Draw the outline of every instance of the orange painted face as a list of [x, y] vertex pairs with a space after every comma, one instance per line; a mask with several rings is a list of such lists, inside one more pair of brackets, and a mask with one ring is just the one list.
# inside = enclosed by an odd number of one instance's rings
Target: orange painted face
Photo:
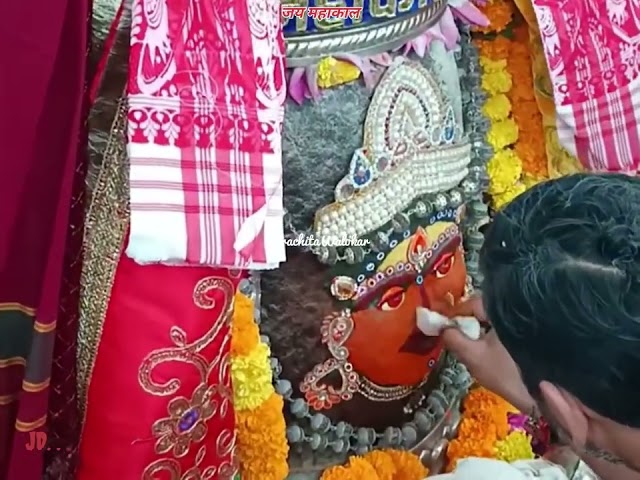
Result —
[[[442, 353], [442, 345], [438, 338], [424, 336], [416, 327], [416, 307], [425, 307], [447, 315], [451, 314], [452, 307], [463, 296], [466, 282], [466, 271], [460, 237], [456, 225], [449, 222], [438, 222], [424, 229], [419, 229], [413, 236], [399, 244], [387, 257], [375, 275], [377, 282], [369, 282], [369, 288], [358, 294], [352, 314], [354, 329], [346, 343], [354, 370], [380, 386], [410, 386], [418, 384], [426, 378]], [[417, 253], [427, 258], [421, 271], [412, 268], [410, 262]]]

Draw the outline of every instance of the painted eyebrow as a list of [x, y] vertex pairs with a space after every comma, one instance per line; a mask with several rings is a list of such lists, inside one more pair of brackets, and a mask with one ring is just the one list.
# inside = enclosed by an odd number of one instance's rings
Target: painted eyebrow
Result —
[[433, 267], [440, 256], [446, 253], [455, 253], [455, 251], [460, 245], [462, 241], [459, 234], [455, 236], [450, 238], [445, 242], [439, 246], [437, 250], [435, 250], [433, 254], [429, 260], [424, 267], [423, 272], [430, 272]]
[[397, 276], [384, 282], [381, 282], [374, 287], [368, 290], [364, 296], [357, 300], [354, 304], [354, 308], [360, 309], [369, 305], [373, 300], [378, 298], [390, 288], [402, 286], [403, 287], [408, 284], [413, 283], [418, 275], [416, 272], [408, 272]]
[[[390, 288], [398, 286], [403, 286], [414, 281], [419, 274], [413, 270], [412, 272], [403, 274], [388, 280], [381, 282], [373, 288], [367, 291], [365, 295], [354, 302], [353, 308], [360, 309], [370, 304], [372, 300], [379, 297]], [[455, 251], [461, 243], [461, 239], [460, 235], [456, 235], [440, 245], [424, 268], [422, 272], [430, 272], [432, 268], [441, 255], [448, 253], [455, 253]]]

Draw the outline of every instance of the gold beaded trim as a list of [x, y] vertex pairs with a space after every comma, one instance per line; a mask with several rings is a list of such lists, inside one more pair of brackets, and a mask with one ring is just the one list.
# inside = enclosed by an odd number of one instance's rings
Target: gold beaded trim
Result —
[[93, 370], [116, 269], [120, 256], [129, 218], [127, 164], [125, 135], [126, 129], [126, 100], [121, 98], [104, 153], [96, 187], [90, 204], [85, 227], [84, 254], [84, 262], [81, 280], [80, 315], [78, 342], [77, 379], [80, 414], [84, 424], [88, 388]]

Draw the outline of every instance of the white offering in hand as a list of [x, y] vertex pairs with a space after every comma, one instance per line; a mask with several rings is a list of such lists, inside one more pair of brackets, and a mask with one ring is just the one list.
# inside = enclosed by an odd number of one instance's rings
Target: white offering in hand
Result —
[[479, 321], [474, 317], [465, 317], [461, 316], [452, 318], [451, 319], [437, 312], [421, 307], [417, 307], [416, 311], [417, 325], [418, 329], [426, 336], [439, 336], [443, 329], [448, 328], [457, 328], [468, 337], [473, 340], [480, 339], [481, 329]]

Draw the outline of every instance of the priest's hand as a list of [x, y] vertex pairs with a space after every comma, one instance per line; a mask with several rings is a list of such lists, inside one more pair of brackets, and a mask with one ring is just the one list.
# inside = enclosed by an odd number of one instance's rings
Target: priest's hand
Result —
[[[495, 330], [491, 330], [483, 335], [477, 340], [472, 340], [455, 328], [448, 328], [441, 334], [446, 348], [456, 356], [458, 360], [464, 364], [474, 378], [479, 384], [504, 398], [521, 411], [528, 414], [535, 412], [535, 402], [528, 392], [522, 381], [516, 364], [496, 335]], [[483, 324], [490, 324], [483, 307], [481, 296], [475, 296], [455, 307], [457, 316], [474, 316]]]

